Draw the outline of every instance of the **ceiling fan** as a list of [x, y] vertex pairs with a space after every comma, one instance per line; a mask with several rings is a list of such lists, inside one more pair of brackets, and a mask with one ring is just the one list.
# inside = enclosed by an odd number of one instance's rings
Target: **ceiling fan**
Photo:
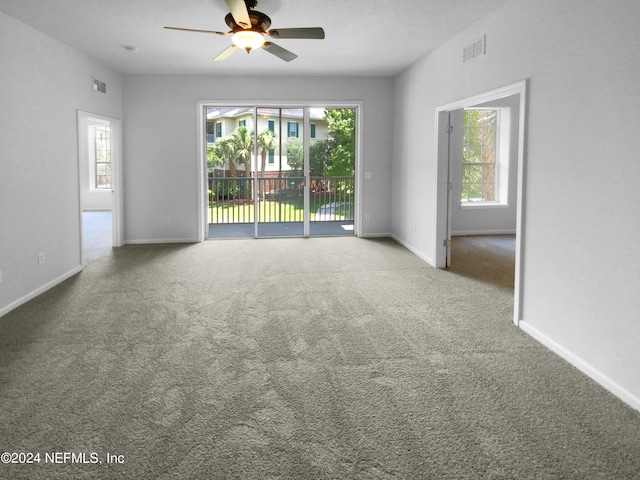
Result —
[[213, 61], [220, 61], [226, 59], [239, 48], [246, 50], [248, 53], [257, 48], [261, 48], [285, 61], [289, 62], [297, 58], [296, 54], [270, 41], [266, 41], [263, 36], [267, 35], [273, 38], [288, 39], [325, 39], [324, 29], [320, 27], [286, 28], [282, 29], [269, 29], [272, 20], [265, 14], [252, 9], [257, 5], [257, 0], [225, 0], [230, 12], [225, 17], [225, 21], [231, 30], [226, 32], [172, 27], [163, 27], [167, 29], [221, 35], [232, 35], [232, 44], [215, 57]]

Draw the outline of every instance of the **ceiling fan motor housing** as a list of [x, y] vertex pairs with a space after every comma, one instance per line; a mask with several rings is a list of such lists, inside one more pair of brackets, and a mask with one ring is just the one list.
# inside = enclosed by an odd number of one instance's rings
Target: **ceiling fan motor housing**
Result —
[[[248, 12], [251, 22], [251, 29], [260, 33], [265, 33], [270, 26], [271, 25], [271, 21], [270, 17], [263, 13], [258, 11], [251, 10]], [[234, 19], [231, 13], [230, 13], [225, 16], [225, 22], [233, 32], [244, 30], [244, 28], [237, 24]]]

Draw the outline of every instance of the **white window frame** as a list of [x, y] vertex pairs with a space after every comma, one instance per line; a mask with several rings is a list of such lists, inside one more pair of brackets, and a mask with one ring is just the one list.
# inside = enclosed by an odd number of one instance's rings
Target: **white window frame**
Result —
[[[103, 191], [106, 190], [112, 190], [113, 182], [112, 149], [112, 135], [111, 126], [108, 124], [92, 125], [90, 135], [91, 148], [89, 148], [90, 162], [90, 189]], [[97, 153], [98, 147], [98, 139], [97, 130], [100, 129], [108, 129], [108, 140], [104, 150], [108, 155], [109, 161], [99, 162]], [[109, 165], [109, 174], [105, 175], [109, 179], [108, 184], [103, 185], [99, 185], [98, 180], [98, 163], [106, 165]]]
[[492, 110], [497, 111], [496, 147], [495, 174], [495, 199], [490, 201], [465, 201], [460, 198], [460, 208], [465, 209], [488, 208], [504, 208], [509, 206], [508, 200], [509, 186], [510, 131], [511, 121], [511, 113], [509, 108], [497, 107], [469, 107], [464, 110]]

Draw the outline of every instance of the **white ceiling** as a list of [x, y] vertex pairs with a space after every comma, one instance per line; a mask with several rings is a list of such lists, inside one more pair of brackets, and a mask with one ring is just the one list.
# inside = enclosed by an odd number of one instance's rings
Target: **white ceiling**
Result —
[[[290, 64], [262, 50], [247, 53], [239, 51], [225, 61], [213, 63], [212, 59], [230, 44], [231, 37], [166, 30], [164, 26], [227, 31], [224, 16], [229, 12], [224, 0], [0, 0], [1, 11], [97, 59], [123, 73], [140, 74], [205, 74], [334, 75], [393, 76], [474, 22], [510, 0], [259, 0], [257, 9], [272, 17], [272, 28], [323, 27], [326, 33], [325, 40], [274, 40], [277, 44], [299, 55]], [[137, 52], [126, 51], [125, 45], [137, 47]]]

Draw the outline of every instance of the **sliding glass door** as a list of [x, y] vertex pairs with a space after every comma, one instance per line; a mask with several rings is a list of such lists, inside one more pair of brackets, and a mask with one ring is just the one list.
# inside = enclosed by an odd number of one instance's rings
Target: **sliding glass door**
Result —
[[255, 107], [212, 107], [205, 107], [208, 178], [208, 217], [210, 238], [233, 237], [279, 237], [321, 235], [353, 235], [355, 208], [356, 110], [352, 108], [259, 106]]
[[354, 234], [355, 200], [356, 134], [356, 110], [352, 108], [339, 108], [321, 107], [310, 109], [309, 185], [310, 202], [310, 235], [350, 235]]
[[305, 210], [305, 199], [304, 108], [274, 108], [260, 107], [256, 109], [258, 167], [256, 174], [259, 192], [255, 202], [257, 214], [257, 237], [307, 236], [305, 228], [308, 217]]

